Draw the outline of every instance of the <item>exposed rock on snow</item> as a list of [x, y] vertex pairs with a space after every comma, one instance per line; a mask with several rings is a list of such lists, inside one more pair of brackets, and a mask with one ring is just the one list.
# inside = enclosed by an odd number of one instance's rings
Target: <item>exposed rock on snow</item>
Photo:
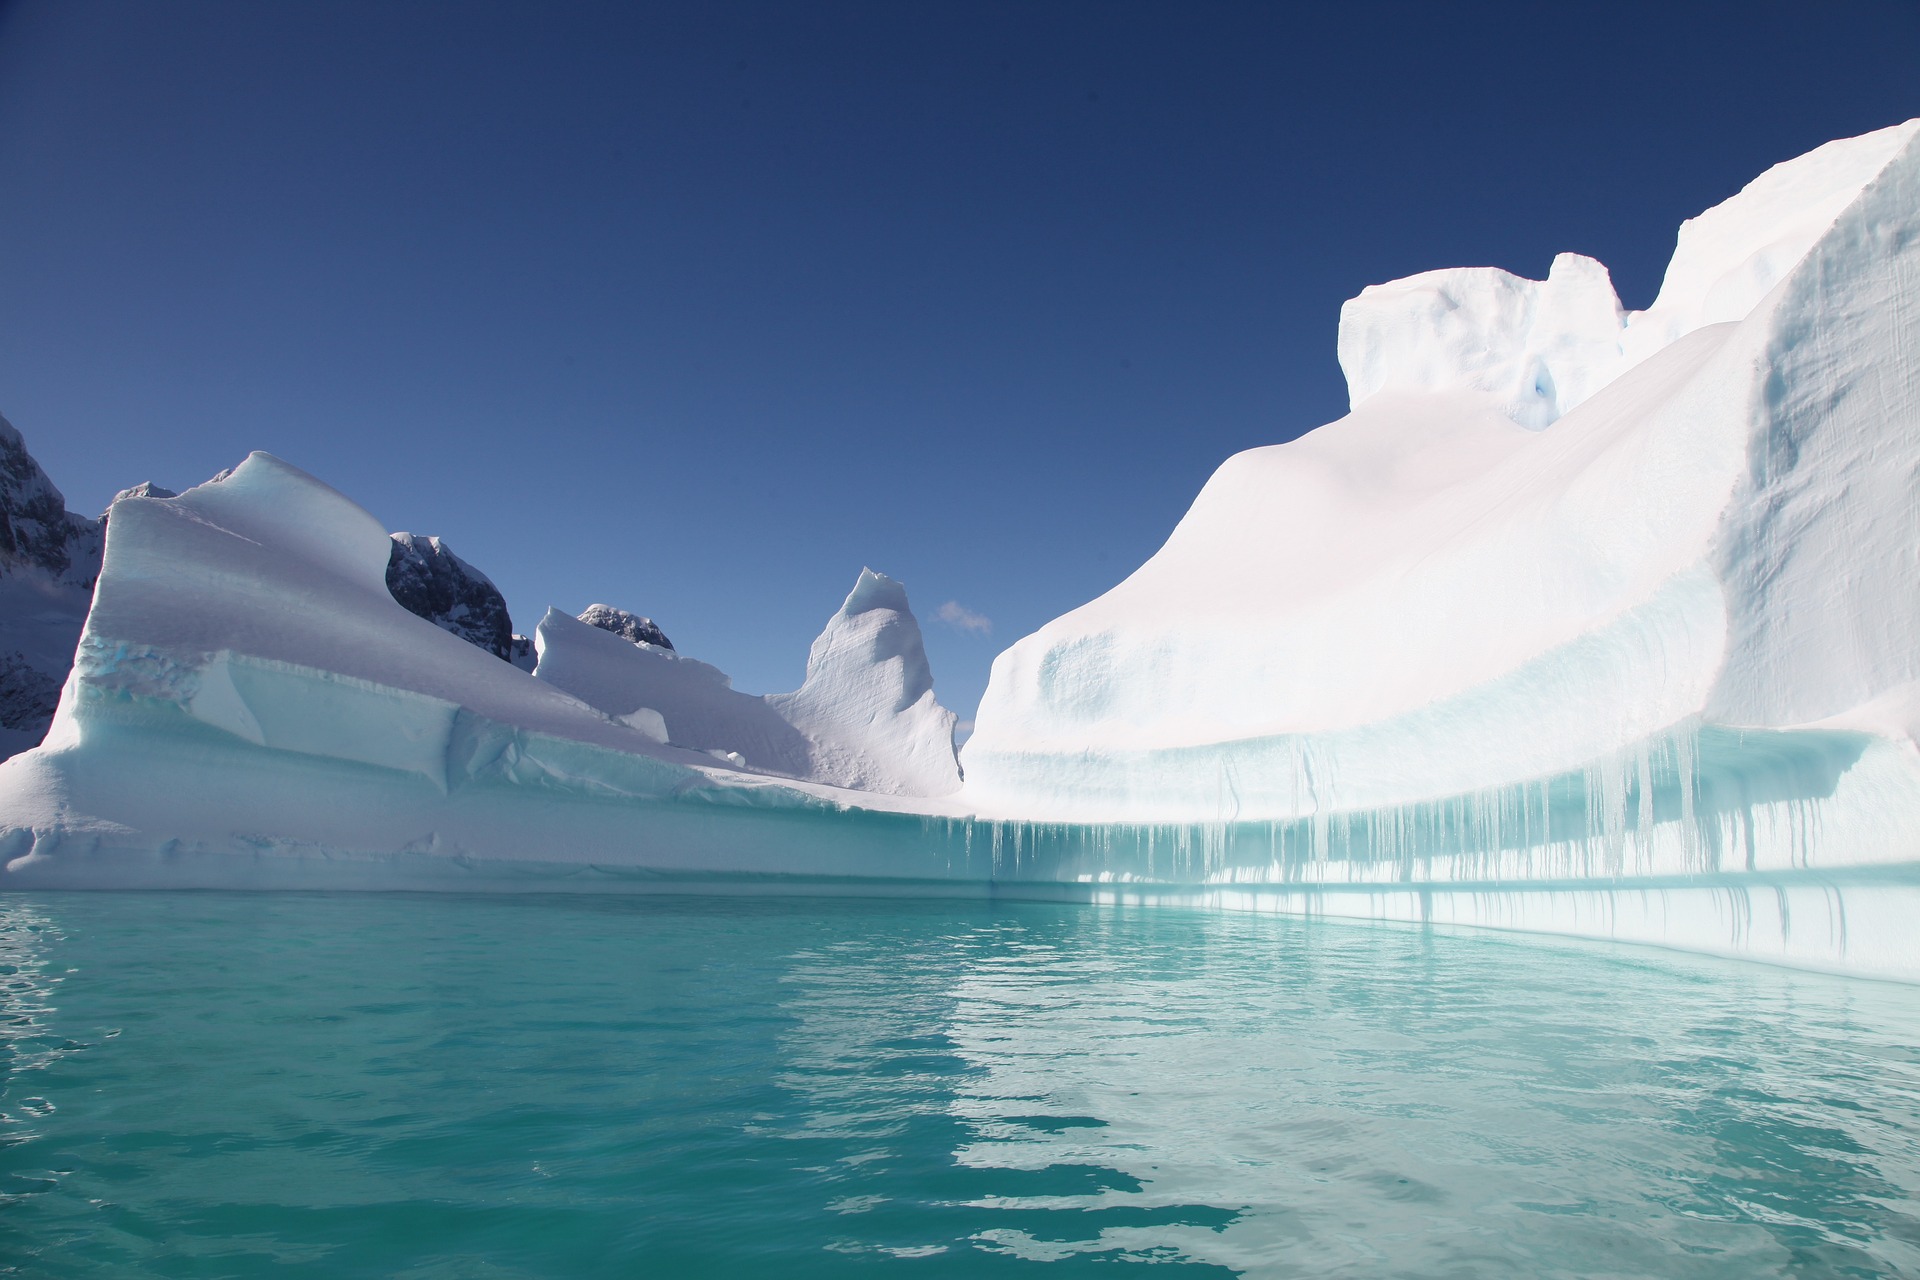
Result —
[[28, 451], [18, 430], [0, 417], [0, 759], [36, 745], [45, 734], [72, 661], [101, 561], [103, 525], [67, 511], [63, 497]]
[[460, 558], [439, 538], [402, 532], [391, 534], [392, 547], [386, 571], [386, 583], [394, 599], [409, 611], [497, 657], [512, 662], [514, 633], [504, 597], [484, 574]]
[[[120, 491], [115, 495], [114, 502], [129, 498], [158, 498], [163, 499], [177, 497], [177, 493], [147, 480], [137, 485]], [[104, 531], [110, 522], [111, 504], [108, 509], [99, 516], [100, 527]]]
[[632, 643], [650, 645], [669, 650], [675, 648], [664, 633], [652, 620], [602, 603], [594, 603], [578, 616], [578, 620], [592, 626], [618, 635]]
[[28, 451], [20, 432], [0, 417], [0, 577], [35, 573], [53, 582], [90, 589], [99, 571], [102, 541], [99, 524], [67, 511], [63, 497]]
[[53, 717], [64, 675], [38, 669], [22, 651], [0, 652], [0, 728], [32, 736], [33, 740], [28, 746], [37, 744]]

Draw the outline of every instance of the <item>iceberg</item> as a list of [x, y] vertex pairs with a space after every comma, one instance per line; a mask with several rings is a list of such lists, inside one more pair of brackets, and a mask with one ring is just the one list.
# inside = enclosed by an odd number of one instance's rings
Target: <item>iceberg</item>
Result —
[[965, 752], [970, 800], [993, 811], [1092, 821], [1320, 820], [1470, 799], [1593, 774], [1598, 815], [1622, 822], [1620, 787], [1649, 806], [1648, 770], [1683, 770], [1697, 799], [1731, 736], [1754, 743], [1798, 730], [1800, 745], [1878, 733], [1860, 754], [1911, 753], [1920, 629], [1913, 565], [1920, 544], [1920, 453], [1913, 360], [1920, 261], [1920, 124], [1830, 145], [1778, 168], [1685, 228], [1661, 296], [1647, 313], [1623, 314], [1598, 263], [1563, 254], [1543, 283], [1488, 269], [1437, 272], [1366, 290], [1343, 310], [1340, 347], [1353, 413], [1290, 443], [1240, 453], [1217, 471], [1162, 549], [1125, 582], [1002, 653]]
[[1662, 290], [1647, 311], [1625, 311], [1600, 263], [1562, 254], [1540, 282], [1485, 267], [1431, 272], [1367, 289], [1342, 309], [1337, 343], [1352, 412], [1318, 431], [1226, 460], [1159, 551], [1122, 583], [1001, 653], [959, 763], [904, 589], [867, 570], [814, 644], [800, 690], [759, 698], [669, 645], [650, 621], [604, 606], [588, 620], [549, 610], [528, 645], [501, 616], [485, 649], [397, 603], [385, 577], [399, 545], [347, 497], [267, 454], [176, 498], [132, 495], [114, 504], [92, 607], [44, 745], [0, 765], [0, 887], [155, 885], [970, 894], [1199, 905], [1536, 930], [1643, 942], [1920, 981], [1920, 423], [1920, 121], [1788, 160], [1683, 227]]

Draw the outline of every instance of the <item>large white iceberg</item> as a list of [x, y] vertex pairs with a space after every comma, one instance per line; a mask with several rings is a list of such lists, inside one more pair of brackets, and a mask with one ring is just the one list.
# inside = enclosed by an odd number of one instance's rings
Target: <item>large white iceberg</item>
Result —
[[1354, 412], [1296, 441], [1235, 455], [1214, 475], [1163, 548], [1125, 582], [1001, 654], [965, 755], [970, 800], [996, 812], [1082, 820], [1201, 821], [1327, 818], [1461, 798], [1518, 802], [1516, 788], [1585, 771], [1650, 798], [1635, 771], [1690, 768], [1723, 731], [1862, 730], [1883, 735], [1859, 750], [1911, 762], [1920, 658], [1920, 414], [1913, 347], [1920, 332], [1920, 124], [1829, 145], [1771, 171], [1735, 198], [1688, 224], [1658, 302], [1646, 313], [1622, 314], [1599, 264], [1564, 255], [1543, 283], [1488, 269], [1436, 272], [1366, 291], [1343, 311], [1340, 347]]
[[1161, 901], [1526, 928], [1630, 939], [1920, 980], [1920, 353], [1920, 121], [1823, 147], [1777, 168], [1684, 227], [1663, 289], [1646, 312], [1623, 312], [1601, 265], [1564, 254], [1541, 282], [1490, 269], [1442, 270], [1366, 290], [1343, 310], [1338, 344], [1354, 410], [1338, 423], [1224, 463], [1159, 553], [1124, 582], [1001, 654], [958, 773], [919, 637], [897, 583], [866, 573], [815, 645], [800, 691], [756, 699], [702, 662], [550, 612], [539, 628], [537, 679], [398, 606], [382, 580], [393, 545], [373, 518], [311, 477], [264, 455], [175, 500], [133, 497], [114, 506], [99, 588], [47, 743], [0, 766], [0, 885], [255, 885], [955, 893]]

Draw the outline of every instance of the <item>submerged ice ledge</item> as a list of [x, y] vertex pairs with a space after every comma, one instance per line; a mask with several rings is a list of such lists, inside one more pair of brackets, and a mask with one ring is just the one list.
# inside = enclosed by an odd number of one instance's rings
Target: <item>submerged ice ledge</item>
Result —
[[[1649, 742], [1609, 763], [1512, 788], [1385, 810], [1352, 811], [1292, 821], [1134, 824], [1026, 821], [867, 806], [857, 795], [776, 783], [748, 787], [600, 748], [457, 715], [445, 780], [344, 759], [301, 761], [304, 797], [287, 794], [284, 755], [207, 727], [170, 729], [124, 707], [93, 722], [88, 751], [35, 753], [32, 780], [63, 801], [44, 824], [0, 833], [0, 860], [9, 888], [105, 887], [836, 894], [995, 897], [1276, 911], [1557, 932], [1658, 944], [1882, 977], [1920, 981], [1920, 945], [1907, 925], [1920, 902], [1920, 875], [1902, 819], [1915, 808], [1913, 773], [1879, 740], [1849, 732], [1742, 734], [1687, 729]], [[114, 778], [136, 768], [147, 775], [156, 793], [127, 807]]]

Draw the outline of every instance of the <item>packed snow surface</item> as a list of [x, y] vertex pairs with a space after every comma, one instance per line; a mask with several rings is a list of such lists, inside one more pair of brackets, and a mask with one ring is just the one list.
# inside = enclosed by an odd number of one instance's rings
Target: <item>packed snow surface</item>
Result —
[[1353, 412], [1296, 440], [1229, 458], [1155, 556], [1122, 583], [1001, 654], [959, 769], [905, 590], [869, 570], [814, 643], [801, 689], [765, 698], [743, 693], [636, 615], [547, 613], [534, 634], [483, 649], [397, 604], [385, 578], [397, 545], [368, 514], [315, 479], [265, 454], [179, 498], [131, 495], [114, 505], [93, 606], [46, 745], [0, 766], [0, 885], [240, 885], [994, 893], [1204, 904], [1524, 928], [1633, 939], [1920, 980], [1920, 400], [1920, 121], [1825, 146], [1779, 166], [1685, 226], [1656, 303], [1627, 313], [1598, 262], [1562, 254], [1540, 282], [1488, 268], [1436, 271], [1367, 289], [1342, 310], [1338, 342]]

